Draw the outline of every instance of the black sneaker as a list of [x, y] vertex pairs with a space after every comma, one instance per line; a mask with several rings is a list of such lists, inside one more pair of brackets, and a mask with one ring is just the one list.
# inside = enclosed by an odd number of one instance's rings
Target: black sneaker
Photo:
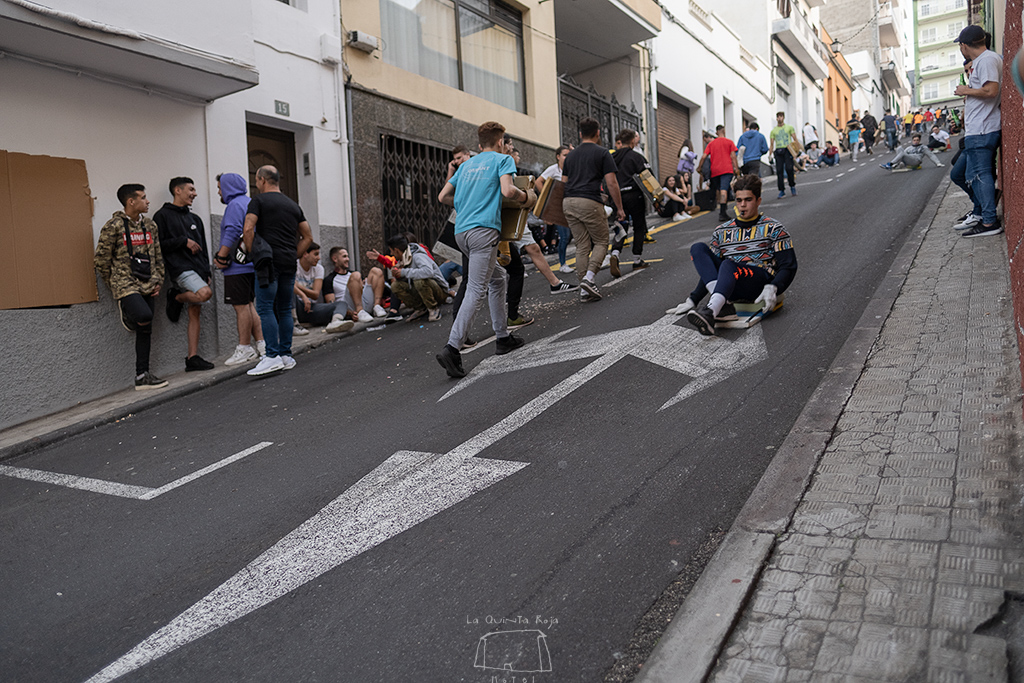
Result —
[[602, 297], [601, 293], [596, 284], [588, 280], [584, 279], [580, 285], [582, 293], [584, 291], [591, 301], [596, 301], [601, 299]]
[[167, 386], [168, 382], [166, 380], [159, 378], [147, 371], [135, 379], [135, 387], [136, 391], [161, 388]]
[[202, 358], [197, 354], [186, 359], [186, 372], [211, 370], [215, 368], [214, 364]]
[[137, 332], [141, 327], [129, 317], [127, 315], [123, 307], [121, 299], [117, 301], [120, 320], [125, 329], [131, 332]]
[[446, 371], [449, 377], [454, 378], [460, 378], [465, 377], [466, 373], [462, 365], [461, 355], [458, 350], [446, 344], [442, 352], [436, 355], [436, 358], [439, 363]]
[[508, 353], [525, 345], [525, 340], [510, 333], [507, 337], [498, 338], [495, 343], [496, 346], [495, 355], [503, 355]]
[[966, 238], [986, 236], [999, 234], [1003, 232], [1003, 227], [997, 217], [995, 224], [989, 226], [985, 226], [980, 223], [969, 229], [962, 232], [961, 236]]
[[715, 336], [715, 320], [714, 315], [710, 308], [706, 305], [687, 313], [687, 319], [703, 336]]
[[632, 267], [634, 269], [641, 269], [649, 267], [649, 263], [641, 259], [638, 259], [633, 262]]
[[182, 292], [176, 288], [172, 288], [167, 292], [166, 313], [167, 317], [172, 323], [176, 323], [179, 319], [184, 306], [184, 304], [176, 299], [176, 296]]
[[560, 281], [558, 284], [550, 286], [550, 294], [556, 294], [566, 292], [574, 291], [578, 289], [578, 285], [573, 285], [566, 282]]

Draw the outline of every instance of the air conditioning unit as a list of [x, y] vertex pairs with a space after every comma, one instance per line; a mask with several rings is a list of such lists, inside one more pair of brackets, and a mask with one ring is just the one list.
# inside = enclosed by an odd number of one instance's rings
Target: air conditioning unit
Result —
[[354, 30], [349, 33], [349, 45], [354, 48], [360, 50], [369, 54], [378, 49], [378, 38], [374, 36], [358, 30]]

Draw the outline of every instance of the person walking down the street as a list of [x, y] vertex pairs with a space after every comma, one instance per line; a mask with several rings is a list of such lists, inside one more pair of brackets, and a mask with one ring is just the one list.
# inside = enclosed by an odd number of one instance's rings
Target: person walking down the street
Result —
[[918, 133], [914, 133], [910, 144], [901, 149], [891, 161], [886, 163], [880, 164], [880, 167], [887, 170], [891, 170], [896, 168], [902, 164], [908, 167], [917, 168], [921, 166], [925, 157], [932, 161], [938, 167], [944, 166], [932, 150], [922, 144], [922, 136]]
[[[256, 187], [259, 192], [249, 203], [243, 229], [243, 238], [246, 252], [251, 254], [256, 265], [257, 281], [255, 301], [267, 347], [266, 356], [253, 368], [246, 373], [251, 376], [261, 376], [293, 368], [296, 362], [292, 356], [293, 319], [292, 314], [294, 285], [297, 260], [313, 242], [310, 227], [299, 205], [280, 191], [280, 175], [275, 167], [267, 165], [257, 170]], [[270, 259], [260, 258], [253, 247], [257, 242], [265, 244], [270, 252]]]
[[241, 242], [245, 217], [249, 202], [247, 181], [238, 173], [222, 173], [216, 179], [221, 202], [226, 205], [221, 223], [221, 236], [218, 250], [214, 257], [214, 265], [223, 272], [224, 280], [224, 303], [233, 307], [235, 313], [238, 341], [234, 352], [224, 363], [229, 366], [238, 365], [262, 358], [265, 354], [266, 347], [259, 318], [254, 305], [255, 293], [255, 280], [254, 267], [251, 262], [240, 263], [234, 257]]
[[615, 206], [617, 219], [621, 222], [626, 218], [618, 183], [616, 166], [610, 152], [600, 144], [600, 130], [598, 122], [589, 116], [579, 121], [580, 144], [567, 156], [563, 168], [563, 180], [566, 184], [563, 205], [563, 210], [577, 246], [576, 261], [576, 272], [581, 287], [580, 296], [582, 301], [598, 301], [603, 297], [594, 279], [607, 253], [609, 237], [608, 223], [601, 196], [601, 186], [603, 182]]
[[536, 196], [515, 186], [512, 181], [516, 171], [514, 159], [506, 154], [504, 139], [505, 128], [499, 122], [489, 121], [480, 125], [478, 132], [480, 154], [462, 163], [440, 191], [438, 201], [456, 208], [455, 234], [459, 248], [470, 257], [465, 298], [452, 326], [448, 342], [436, 358], [450, 378], [465, 377], [460, 351], [476, 314], [486, 297], [496, 340], [496, 355], [506, 354], [524, 345], [522, 339], [508, 332], [506, 302], [507, 273], [497, 266], [498, 243], [501, 231], [501, 209], [502, 197], [521, 202], [527, 209], [535, 203]]
[[[635, 130], [623, 129], [616, 138], [620, 146], [610, 155], [616, 167], [616, 178], [620, 190], [622, 206], [628, 217], [633, 229], [632, 252], [635, 258], [632, 266], [634, 270], [648, 267], [648, 263], [642, 259], [643, 248], [647, 233], [646, 215], [647, 211], [646, 199], [634, 177], [642, 171], [651, 169], [645, 157], [635, 150], [641, 138]], [[613, 277], [620, 277], [619, 255], [623, 247], [626, 234], [620, 231], [620, 236], [611, 246], [610, 272]]]
[[914, 132], [923, 132], [924, 120], [924, 116], [920, 109], [914, 113], [913, 118], [913, 128]]
[[711, 169], [711, 190], [716, 193], [717, 201], [720, 209], [718, 219], [722, 221], [728, 221], [727, 208], [729, 188], [734, 175], [739, 175], [740, 171], [736, 156], [738, 150], [735, 144], [726, 137], [725, 125], [717, 125], [716, 130], [716, 137], [705, 149], [704, 156], [701, 160], [702, 165], [705, 156], [710, 159]]
[[975, 237], [999, 234], [1003, 229], [996, 213], [994, 158], [1001, 141], [1001, 118], [1000, 105], [1001, 79], [1003, 62], [1002, 57], [986, 47], [986, 32], [980, 26], [972, 25], [963, 29], [957, 39], [961, 52], [966, 59], [972, 60], [972, 67], [966, 84], [957, 85], [953, 94], [966, 98], [964, 117], [964, 155], [967, 159], [966, 166], [966, 179], [982, 209], [982, 214], [980, 223], [962, 233], [962, 237]]
[[150, 206], [143, 184], [124, 184], [117, 190], [117, 197], [124, 209], [115, 212], [102, 228], [94, 257], [94, 267], [116, 300], [121, 323], [128, 330], [135, 333], [135, 390], [144, 390], [165, 387], [169, 382], [150, 373], [150, 357], [154, 300], [159, 294], [165, 273], [156, 224], [145, 216]]
[[761, 157], [769, 151], [769, 145], [763, 134], [761, 133], [757, 122], [751, 122], [746, 130], [736, 142], [737, 148], [743, 150], [741, 162], [740, 173], [744, 175], [756, 175], [760, 178]]
[[201, 218], [190, 210], [197, 193], [192, 179], [185, 177], [176, 177], [169, 182], [169, 189], [173, 198], [154, 214], [154, 221], [158, 226], [161, 250], [168, 276], [173, 284], [167, 292], [166, 314], [171, 322], [178, 322], [183, 306], [188, 304], [187, 353], [185, 364], [186, 372], [212, 370], [214, 365], [198, 355], [200, 333], [201, 305], [212, 297], [212, 290], [209, 285], [211, 270], [204, 228]]
[[856, 163], [858, 155], [858, 149], [860, 141], [861, 129], [861, 124], [857, 117], [856, 111], [855, 111], [846, 125], [846, 131], [849, 149], [852, 161]]
[[872, 147], [878, 128], [878, 121], [866, 111], [865, 111], [860, 120], [863, 131], [863, 138], [866, 154], [873, 155]]
[[884, 129], [886, 143], [890, 152], [894, 151], [897, 145], [898, 129], [898, 121], [892, 114], [890, 109], [886, 109], [881, 123]]
[[904, 137], [909, 137], [912, 131], [913, 124], [914, 120], [914, 116], [913, 112], [908, 112], [903, 116], [904, 130]]
[[782, 111], [776, 113], [777, 126], [769, 133], [770, 143], [770, 151], [774, 157], [777, 176], [778, 198], [781, 199], [785, 197], [785, 177], [788, 173], [790, 191], [793, 196], [797, 195], [795, 176], [794, 157], [788, 146], [796, 139], [796, 132], [792, 125], [785, 124], [785, 115]]
[[[701, 281], [677, 311], [687, 313], [687, 319], [703, 336], [715, 335], [715, 319], [728, 301], [751, 301], [762, 304], [762, 310], [767, 314], [775, 309], [778, 296], [790, 286], [797, 271], [797, 262], [792, 239], [781, 223], [760, 213], [762, 183], [759, 178], [747, 175], [737, 179], [734, 189], [738, 216], [717, 228], [708, 244], [698, 242], [690, 248], [692, 261]], [[712, 294], [707, 305], [698, 306], [706, 292]]]

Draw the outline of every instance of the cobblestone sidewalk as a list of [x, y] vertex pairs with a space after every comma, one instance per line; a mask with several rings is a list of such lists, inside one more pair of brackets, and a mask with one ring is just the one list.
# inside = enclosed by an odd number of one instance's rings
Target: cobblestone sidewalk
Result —
[[737, 681], [844, 681], [1002, 681], [1008, 679], [1007, 643], [1001, 630], [985, 624], [999, 612], [1009, 592], [1024, 592], [1024, 559], [1020, 436], [1022, 431], [1018, 352], [1013, 328], [1005, 237], [965, 239], [949, 228], [970, 206], [955, 186], [950, 186], [889, 316], [789, 528], [781, 537], [709, 680], [718, 683]]

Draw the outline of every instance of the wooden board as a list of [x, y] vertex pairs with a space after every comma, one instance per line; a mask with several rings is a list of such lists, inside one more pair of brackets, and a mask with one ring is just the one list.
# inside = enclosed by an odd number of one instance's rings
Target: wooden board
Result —
[[548, 224], [560, 225], [568, 227], [568, 223], [563, 212], [562, 204], [564, 197], [565, 183], [555, 178], [546, 178], [540, 194], [533, 210], [533, 214]]

